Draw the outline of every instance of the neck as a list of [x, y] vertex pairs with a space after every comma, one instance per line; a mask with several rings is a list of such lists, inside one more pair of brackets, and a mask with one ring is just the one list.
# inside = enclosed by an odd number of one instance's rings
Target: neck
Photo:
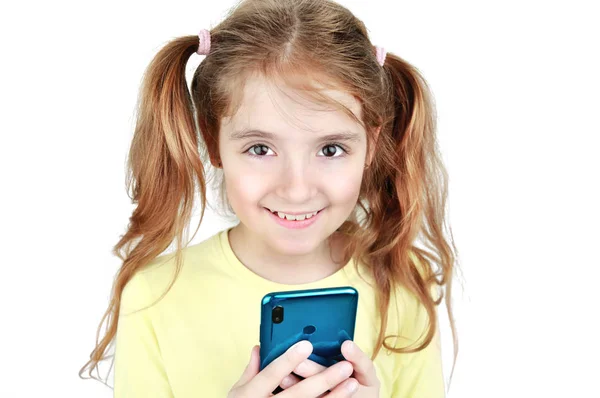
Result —
[[337, 236], [331, 237], [323, 242], [317, 249], [309, 253], [291, 256], [287, 254], [277, 252], [255, 237], [240, 223], [229, 231], [228, 237], [232, 250], [241, 263], [253, 272], [261, 277], [274, 282], [284, 284], [303, 284], [317, 281], [327, 277], [338, 271], [344, 264], [337, 263], [341, 257], [341, 241]]

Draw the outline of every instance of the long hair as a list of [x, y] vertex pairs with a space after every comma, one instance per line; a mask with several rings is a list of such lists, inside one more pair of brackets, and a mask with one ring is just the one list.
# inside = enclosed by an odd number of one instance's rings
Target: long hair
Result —
[[[98, 328], [97, 343], [79, 376], [87, 369], [91, 372], [106, 355], [116, 333], [123, 288], [135, 273], [175, 243], [176, 272], [173, 280], [161, 298], [168, 292], [181, 270], [186, 234], [194, 206], [194, 195], [198, 190], [201, 207], [199, 229], [207, 203], [208, 172], [213, 165], [217, 171], [220, 163], [218, 145], [220, 122], [223, 117], [234, 115], [240, 104], [245, 80], [250, 76], [259, 75], [296, 89], [318, 102], [329, 104], [345, 112], [364, 127], [367, 134], [367, 150], [375, 150], [373, 161], [365, 171], [355, 213], [362, 212], [362, 217], [351, 217], [337, 230], [348, 238], [343, 263], [353, 257], [366, 266], [374, 277], [380, 322], [380, 330], [372, 360], [383, 347], [397, 353], [417, 352], [427, 347], [434, 337], [438, 322], [436, 308], [441, 302], [446, 289], [446, 305], [453, 334], [455, 366], [458, 344], [451, 304], [451, 288], [457, 253], [450, 228], [450, 238], [445, 237], [445, 210], [448, 176], [437, 148], [435, 106], [427, 83], [416, 68], [395, 54], [388, 53], [384, 65], [380, 65], [364, 24], [346, 8], [330, 0], [245, 0], [238, 3], [221, 23], [211, 30], [211, 50], [196, 69], [189, 90], [185, 76], [187, 60], [198, 50], [198, 35], [179, 37], [167, 43], [155, 56], [145, 72], [139, 95], [136, 124], [128, 159], [127, 190], [136, 205], [125, 233], [112, 250], [123, 262], [114, 280], [110, 302]], [[403, 286], [416, 296], [427, 312], [429, 322], [424, 341], [417, 347], [392, 347], [385, 333], [391, 294], [397, 286]], [[346, 107], [321, 93], [322, 87], [342, 90], [354, 96], [362, 105], [362, 118], [358, 118]], [[108, 324], [104, 337], [98, 341], [100, 330], [106, 319]], [[222, 179], [216, 181], [221, 190], [221, 201], [225, 200]], [[431, 288], [439, 288], [440, 294], [434, 299]]]

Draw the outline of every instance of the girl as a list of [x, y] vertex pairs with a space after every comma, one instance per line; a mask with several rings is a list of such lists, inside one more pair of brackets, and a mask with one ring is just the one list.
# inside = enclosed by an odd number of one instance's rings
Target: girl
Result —
[[[129, 228], [113, 250], [124, 261], [115, 279], [111, 303], [100, 324], [108, 317], [109, 328], [80, 372], [91, 371], [105, 357], [109, 344], [115, 341], [115, 397], [266, 397], [277, 391], [284, 397], [443, 397], [445, 392], [436, 306], [440, 304], [445, 286], [450, 297], [455, 252], [443, 235], [447, 175], [436, 148], [434, 107], [426, 83], [414, 67], [370, 43], [365, 25], [345, 8], [329, 0], [247, 0], [240, 3], [218, 27], [169, 42], [151, 62], [142, 85], [137, 123], [129, 155], [133, 201], [138, 204], [130, 219]], [[341, 350], [346, 359], [326, 369], [308, 359], [312, 349], [310, 342], [300, 342], [259, 372], [258, 343], [260, 300], [267, 292], [351, 285], [360, 292], [354, 343], [346, 340]], [[198, 187], [203, 221], [210, 170], [215, 171], [224, 205], [238, 217], [240, 223], [190, 247], [186, 232]], [[206, 56], [195, 72], [189, 92], [185, 79], [186, 61], [196, 52]], [[162, 255], [175, 239], [176, 252]], [[419, 237], [431, 251], [416, 247]], [[446, 301], [454, 336], [450, 300]]]

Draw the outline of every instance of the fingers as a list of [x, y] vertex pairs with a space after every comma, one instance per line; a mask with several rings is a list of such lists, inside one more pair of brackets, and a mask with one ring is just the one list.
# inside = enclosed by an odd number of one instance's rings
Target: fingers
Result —
[[294, 369], [293, 373], [285, 378], [280, 386], [285, 389], [289, 388], [294, 385], [306, 378], [313, 376], [323, 371], [328, 368], [313, 361], [309, 358], [301, 363]]
[[278, 357], [260, 372], [250, 381], [253, 391], [266, 391], [270, 392], [275, 390], [280, 384], [285, 377], [292, 373], [294, 369], [312, 353], [312, 345], [308, 340], [303, 340], [290, 347], [285, 353]]
[[325, 367], [309, 359], [307, 359], [301, 363], [294, 369], [294, 373], [304, 378], [310, 377], [315, 375], [325, 370]]
[[[353, 372], [353, 366], [347, 361], [342, 361], [311, 377], [301, 381], [280, 393], [281, 398], [288, 397], [315, 397], [330, 390], [334, 390], [338, 385], [348, 379]], [[350, 394], [348, 389], [346, 394]], [[341, 396], [350, 396], [348, 395], [338, 395]]]
[[280, 384], [281, 388], [285, 389], [289, 388], [294, 385], [301, 381], [302, 379], [295, 375], [294, 374], [290, 374], [284, 378]]
[[283, 389], [287, 389], [296, 384], [304, 379], [315, 375], [323, 371], [327, 368], [309, 359], [307, 359], [301, 363], [294, 369], [293, 373], [285, 377], [280, 385]]
[[353, 377], [363, 386], [378, 386], [380, 382], [376, 374], [376, 370], [372, 361], [353, 341], [348, 340], [343, 343], [341, 348], [343, 356], [353, 365], [354, 371]]
[[346, 380], [333, 389], [330, 394], [327, 395], [327, 398], [334, 398], [349, 397], [355, 394], [358, 390], [359, 384], [357, 380], [351, 377]]

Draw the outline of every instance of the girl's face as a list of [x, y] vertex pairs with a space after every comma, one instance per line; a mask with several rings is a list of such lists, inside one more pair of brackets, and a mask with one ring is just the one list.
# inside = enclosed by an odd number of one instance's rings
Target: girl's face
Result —
[[[320, 246], [349, 216], [357, 203], [366, 157], [366, 134], [364, 128], [340, 111], [323, 108], [286, 89], [287, 96], [265, 80], [256, 77], [246, 82], [242, 106], [234, 117], [222, 119], [219, 144], [227, 195], [230, 203], [244, 228], [250, 232], [255, 243], [266, 244], [269, 250], [285, 255], [308, 255], [316, 251]], [[320, 212], [309, 226], [302, 228], [290, 228], [280, 224], [270, 210], [295, 214]], [[339, 91], [327, 90], [327, 94], [344, 103], [361, 119], [360, 103], [350, 95]]]

